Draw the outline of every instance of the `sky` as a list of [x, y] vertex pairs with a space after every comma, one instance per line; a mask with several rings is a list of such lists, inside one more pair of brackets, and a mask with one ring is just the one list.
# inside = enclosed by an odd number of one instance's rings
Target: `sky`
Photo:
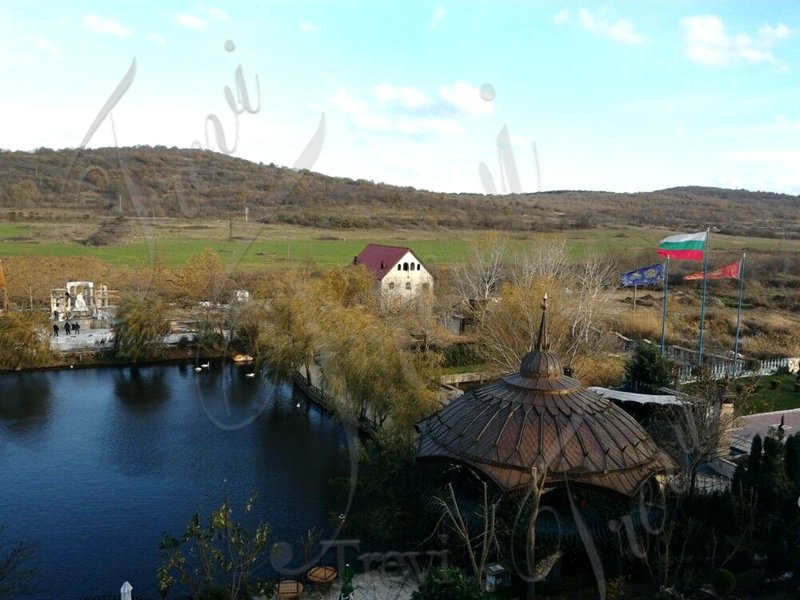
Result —
[[0, 148], [13, 150], [148, 145], [207, 148], [265, 164], [306, 168], [326, 174], [444, 192], [531, 192], [553, 190], [651, 191], [686, 184], [800, 194], [800, 3], [787, 0], [760, 1], [680, 0], [594, 3], [496, 0], [449, 2], [291, 1], [233, 2], [31, 2], [0, 0]]

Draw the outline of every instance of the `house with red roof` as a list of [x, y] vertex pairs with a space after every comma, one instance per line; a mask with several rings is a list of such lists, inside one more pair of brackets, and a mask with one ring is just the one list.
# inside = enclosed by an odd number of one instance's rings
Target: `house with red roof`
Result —
[[432, 294], [434, 281], [432, 276], [420, 259], [411, 248], [374, 244], [368, 244], [354, 260], [354, 264], [362, 265], [375, 275], [378, 291], [381, 297], [382, 305], [387, 305], [397, 301], [406, 301]]

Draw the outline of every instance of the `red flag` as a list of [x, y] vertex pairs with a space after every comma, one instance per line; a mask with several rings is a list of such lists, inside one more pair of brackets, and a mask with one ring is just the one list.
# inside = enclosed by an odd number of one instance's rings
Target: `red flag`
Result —
[[[707, 273], [705, 278], [709, 280], [722, 279], [739, 279], [741, 270], [741, 261], [739, 260], [721, 267], [713, 271]], [[683, 280], [702, 280], [704, 276], [703, 272], [697, 272], [684, 276]]]

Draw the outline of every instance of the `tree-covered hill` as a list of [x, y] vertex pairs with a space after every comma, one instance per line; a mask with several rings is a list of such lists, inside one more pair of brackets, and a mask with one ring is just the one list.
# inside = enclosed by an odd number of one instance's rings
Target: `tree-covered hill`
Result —
[[246, 203], [251, 219], [329, 228], [392, 227], [419, 228], [498, 228], [521, 231], [552, 231], [573, 228], [626, 225], [663, 227], [676, 231], [713, 227], [722, 233], [768, 237], [800, 238], [800, 196], [689, 186], [641, 193], [617, 193], [586, 191], [555, 191], [525, 194], [494, 195], [439, 193], [338, 177], [253, 162], [210, 151], [159, 147], [135, 147], [86, 150], [53, 150], [44, 148], [31, 152], [0, 152], [0, 208], [6, 212], [67, 217], [72, 213], [111, 216], [121, 213], [131, 216], [225, 217], [241, 213]]

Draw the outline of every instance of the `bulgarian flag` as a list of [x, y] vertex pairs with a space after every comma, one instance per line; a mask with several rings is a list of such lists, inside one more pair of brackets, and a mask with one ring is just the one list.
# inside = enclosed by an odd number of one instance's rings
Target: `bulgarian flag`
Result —
[[[741, 259], [723, 266], [713, 271], [709, 271], [704, 278], [711, 280], [722, 279], [740, 279], [741, 275]], [[683, 280], [702, 280], [704, 276], [703, 272], [697, 272], [684, 276]]]
[[702, 261], [707, 243], [708, 231], [696, 233], [674, 235], [664, 239], [659, 243], [658, 254], [677, 260], [685, 260]]

